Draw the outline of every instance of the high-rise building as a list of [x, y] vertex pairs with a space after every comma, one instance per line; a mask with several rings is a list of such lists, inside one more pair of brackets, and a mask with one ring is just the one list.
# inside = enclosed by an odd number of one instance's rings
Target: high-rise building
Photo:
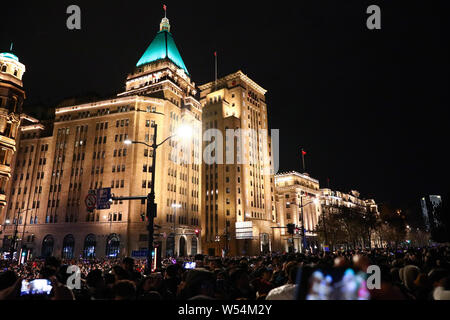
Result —
[[439, 225], [440, 223], [439, 219], [437, 218], [435, 214], [436, 208], [440, 206], [442, 202], [441, 196], [437, 195], [430, 195], [425, 197], [421, 198], [421, 204], [423, 219], [425, 226], [427, 231], [431, 231]]
[[242, 72], [238, 71], [215, 81], [199, 86], [201, 91], [200, 99], [203, 109], [203, 146], [202, 187], [202, 233], [203, 251], [210, 255], [220, 255], [224, 253], [231, 255], [255, 255], [271, 251], [273, 244], [278, 240], [273, 237], [272, 227], [276, 225], [276, 212], [274, 202], [274, 182], [268, 134], [267, 109], [265, 98], [266, 91]]
[[[275, 185], [276, 201], [278, 216], [278, 223], [280, 227], [284, 227], [276, 230], [275, 232], [279, 232], [282, 239], [281, 241], [282, 251], [296, 252], [300, 251], [304, 242], [306, 249], [314, 246], [319, 247], [320, 245], [317, 240], [314, 230], [317, 225], [321, 215], [321, 206], [320, 202], [321, 192], [318, 180], [312, 178], [308, 175], [294, 172], [278, 174], [275, 177]], [[293, 224], [298, 227], [298, 231], [293, 235], [288, 234], [288, 230], [285, 228], [288, 224]], [[305, 227], [305, 240], [303, 242], [301, 228]]]
[[[125, 91], [109, 99], [86, 103], [66, 102], [56, 108], [54, 123], [49, 126], [36, 125], [22, 127], [22, 141], [10, 192], [8, 208], [1, 218], [2, 222], [18, 217], [18, 232], [23, 252], [37, 256], [88, 257], [145, 256], [148, 240], [145, 202], [115, 200], [108, 210], [94, 210], [90, 212], [85, 202], [90, 190], [110, 188], [115, 197], [145, 196], [150, 192], [152, 166], [156, 166], [155, 188], [157, 208], [155, 224], [161, 228], [156, 230], [157, 237], [155, 243], [161, 255], [191, 255], [201, 251], [201, 244], [195, 232], [200, 229], [201, 170], [201, 125], [202, 107], [195, 97], [197, 90], [183, 61], [172, 36], [168, 18], [163, 18], [159, 31], [137, 64], [134, 72], [127, 77]], [[189, 141], [176, 137], [169, 139], [157, 149], [156, 160], [150, 147], [157, 125], [157, 143], [177, 134], [177, 128], [187, 123], [193, 130], [193, 136]], [[140, 143], [124, 144], [126, 140]]]

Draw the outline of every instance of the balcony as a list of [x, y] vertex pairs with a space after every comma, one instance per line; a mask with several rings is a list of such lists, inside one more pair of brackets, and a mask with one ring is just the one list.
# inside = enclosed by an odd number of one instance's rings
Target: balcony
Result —
[[9, 177], [11, 173], [11, 167], [8, 165], [0, 164], [0, 174], [6, 176], [8, 176]]
[[2, 135], [0, 135], [0, 144], [13, 148], [15, 147], [16, 143], [17, 142], [13, 139]]

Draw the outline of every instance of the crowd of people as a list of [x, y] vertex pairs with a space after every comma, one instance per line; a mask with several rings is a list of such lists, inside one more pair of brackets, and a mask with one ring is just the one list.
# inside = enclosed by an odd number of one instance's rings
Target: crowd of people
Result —
[[[185, 259], [164, 259], [161, 267], [148, 275], [145, 274], [145, 260], [137, 260], [130, 258], [107, 260], [61, 260], [52, 256], [42, 260], [38, 259], [21, 264], [7, 260], [0, 260], [0, 300], [21, 299], [84, 300], [288, 300], [307, 300], [311, 284], [308, 280], [316, 270], [342, 270], [350, 268], [356, 272], [367, 273], [369, 266], [378, 266], [381, 271], [380, 287], [368, 291], [372, 300], [450, 300], [450, 247], [445, 246], [438, 247], [398, 249], [380, 249], [291, 254], [287, 253], [253, 257], [229, 257], [221, 258], [199, 255]], [[34, 295], [20, 296], [22, 279], [47, 279], [51, 281], [52, 289], [50, 295]], [[81, 287], [70, 289], [67, 284], [71, 274], [66, 269], [72, 265], [78, 266], [81, 273]], [[193, 269], [186, 266], [187, 261], [196, 263]]]

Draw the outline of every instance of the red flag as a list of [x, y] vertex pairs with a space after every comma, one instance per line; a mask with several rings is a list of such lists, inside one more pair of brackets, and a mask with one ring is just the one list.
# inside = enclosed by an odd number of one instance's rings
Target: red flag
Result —
[[303, 149], [302, 152], [302, 156], [305, 156], [307, 154]]
[[164, 3], [163, 8], [165, 12], [167, 9], [167, 7]]
[[215, 56], [217, 56], [217, 52], [215, 50], [214, 55]]

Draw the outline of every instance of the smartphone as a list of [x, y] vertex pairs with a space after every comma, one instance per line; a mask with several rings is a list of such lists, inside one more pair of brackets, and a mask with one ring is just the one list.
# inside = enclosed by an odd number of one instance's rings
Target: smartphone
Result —
[[52, 288], [51, 281], [47, 279], [37, 279], [30, 281], [26, 280], [22, 280], [21, 291], [21, 296], [30, 295], [50, 295]]
[[357, 273], [352, 269], [331, 269], [327, 270], [319, 269], [315, 269], [307, 280], [306, 291], [306, 300], [370, 300], [370, 294], [367, 288], [366, 283], [367, 274]]
[[196, 262], [185, 262], [184, 265], [184, 269], [195, 269], [196, 267]]

